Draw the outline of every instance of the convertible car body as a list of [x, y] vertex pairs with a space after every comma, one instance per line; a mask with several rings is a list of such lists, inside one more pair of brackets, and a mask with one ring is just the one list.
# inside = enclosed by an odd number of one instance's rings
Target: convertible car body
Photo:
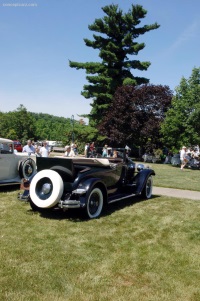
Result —
[[21, 179], [24, 178], [29, 179], [36, 171], [36, 156], [34, 155], [29, 156], [28, 153], [21, 153], [15, 152], [14, 147], [14, 143], [13, 141], [8, 139], [0, 138], [0, 186], [6, 185], [19, 184], [21, 183]]
[[135, 163], [127, 156], [125, 150], [118, 149], [118, 158], [92, 158], [76, 157], [72, 158], [66, 157], [61, 157], [37, 158], [37, 172], [30, 182], [21, 183], [25, 193], [21, 194], [21, 200], [24, 195], [28, 195], [28, 199], [33, 210], [43, 211], [48, 208], [61, 208], [65, 210], [72, 208], [79, 208], [83, 209], [89, 218], [96, 218], [100, 215], [104, 205], [110, 203], [137, 195], [140, 195], [144, 198], [150, 198], [152, 194], [152, 189], [153, 181], [152, 177], [156, 173], [151, 169], [145, 169], [143, 165], [139, 164], [136, 171]]

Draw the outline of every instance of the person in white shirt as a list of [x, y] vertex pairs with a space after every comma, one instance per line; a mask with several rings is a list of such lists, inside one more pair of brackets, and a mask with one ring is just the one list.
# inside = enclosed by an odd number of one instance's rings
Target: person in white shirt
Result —
[[181, 165], [181, 170], [183, 170], [183, 169], [187, 163], [188, 161], [187, 156], [186, 158], [187, 154], [187, 150], [186, 152], [187, 149], [184, 145], [180, 151], [180, 155]]
[[40, 153], [42, 157], [48, 157], [50, 153], [50, 151], [46, 141], [45, 142], [44, 140], [43, 145], [40, 149]]
[[87, 156], [89, 147], [89, 143], [86, 143], [84, 150], [84, 154], [86, 158]]
[[67, 157], [75, 157], [75, 153], [74, 152], [72, 148], [71, 150], [71, 146], [65, 146], [65, 152], [64, 156]]
[[28, 144], [23, 147], [23, 152], [26, 152], [30, 154], [35, 153], [35, 148], [32, 144], [31, 140], [28, 140], [27, 143]]

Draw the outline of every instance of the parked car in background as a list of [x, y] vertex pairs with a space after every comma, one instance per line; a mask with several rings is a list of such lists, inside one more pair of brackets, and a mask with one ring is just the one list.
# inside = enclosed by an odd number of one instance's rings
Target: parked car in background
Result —
[[145, 153], [142, 157], [143, 161], [149, 163], [154, 163], [161, 162], [161, 160], [160, 156], [156, 155], [148, 154]]
[[4, 185], [19, 184], [21, 183], [21, 179], [24, 178], [29, 179], [35, 172], [36, 174], [36, 156], [34, 155], [29, 156], [28, 153], [24, 153], [20, 152], [15, 153], [14, 148], [14, 143], [13, 141], [8, 139], [0, 138], [0, 186]]
[[14, 145], [14, 149], [18, 151], [16, 152], [22, 152], [23, 148], [21, 143], [19, 143], [21, 142], [17, 140], [13, 140]]
[[171, 159], [171, 164], [174, 166], [180, 166], [181, 165], [180, 154], [174, 154], [172, 158]]
[[[44, 211], [50, 208], [60, 208], [64, 210], [72, 208], [79, 208], [86, 212], [87, 218], [97, 218], [101, 213], [104, 205], [135, 196], [140, 196], [145, 199], [150, 199], [152, 195], [153, 177], [155, 173], [151, 168], [145, 168], [143, 164], [140, 164], [136, 167], [135, 163], [128, 157], [126, 149], [121, 149], [113, 149], [118, 155], [114, 157], [106, 157], [102, 158], [99, 153], [93, 158], [77, 157], [51, 157], [45, 158], [41, 157], [37, 157], [37, 174], [32, 179], [24, 188], [24, 193], [26, 196], [29, 189], [29, 194], [28, 199], [33, 210], [40, 211]], [[20, 194], [20, 195], [23, 200], [23, 194]]]
[[64, 148], [62, 146], [62, 142], [60, 141], [47, 141], [48, 146], [51, 152], [56, 150], [57, 151], [64, 151]]

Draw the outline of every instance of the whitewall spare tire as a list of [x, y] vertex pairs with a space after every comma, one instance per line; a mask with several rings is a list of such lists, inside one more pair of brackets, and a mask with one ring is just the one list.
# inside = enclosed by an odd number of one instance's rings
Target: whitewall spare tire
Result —
[[39, 172], [34, 176], [31, 182], [30, 189], [30, 197], [32, 201], [37, 207], [42, 208], [50, 208], [56, 205], [60, 199], [63, 193], [64, 187], [63, 181], [60, 175], [56, 172], [52, 170], [47, 170], [47, 169]]

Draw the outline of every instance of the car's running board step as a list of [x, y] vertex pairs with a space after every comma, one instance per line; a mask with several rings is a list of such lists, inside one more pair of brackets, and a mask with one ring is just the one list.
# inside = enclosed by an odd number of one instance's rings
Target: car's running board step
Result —
[[108, 200], [108, 203], [111, 203], [119, 201], [125, 199], [135, 196], [137, 195], [134, 193], [132, 194], [128, 194], [126, 195], [122, 194], [124, 195], [115, 196], [115, 198]]

